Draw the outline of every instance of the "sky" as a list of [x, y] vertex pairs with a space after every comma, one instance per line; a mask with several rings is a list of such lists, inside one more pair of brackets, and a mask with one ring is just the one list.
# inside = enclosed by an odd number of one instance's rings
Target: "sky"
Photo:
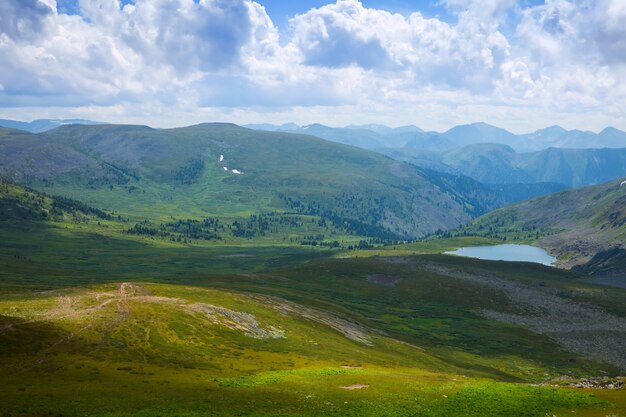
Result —
[[609, 126], [626, 129], [626, 0], [613, 0], [297, 0], [1, 0], [0, 5], [0, 118], [27, 120], [42, 118], [80, 118], [117, 123], [140, 123], [162, 128], [214, 121], [239, 123], [322, 123], [334, 126], [377, 123], [393, 126], [413, 124], [429, 130], [445, 130], [457, 124], [485, 122], [522, 133], [557, 124], [567, 128], [597, 131]]

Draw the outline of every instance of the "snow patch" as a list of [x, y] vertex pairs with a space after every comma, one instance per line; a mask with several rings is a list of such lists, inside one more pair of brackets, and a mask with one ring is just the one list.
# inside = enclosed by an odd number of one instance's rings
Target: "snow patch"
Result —
[[227, 167], [223, 167], [224, 170], [227, 171], [228, 171], [228, 168]]
[[223, 162], [224, 158], [224, 155], [220, 155], [219, 162]]
[[235, 174], [242, 174], [244, 173], [236, 169], [233, 169], [231, 172]]
[[622, 181], [620, 185], [620, 187], [626, 185], [626, 180], [624, 181]]

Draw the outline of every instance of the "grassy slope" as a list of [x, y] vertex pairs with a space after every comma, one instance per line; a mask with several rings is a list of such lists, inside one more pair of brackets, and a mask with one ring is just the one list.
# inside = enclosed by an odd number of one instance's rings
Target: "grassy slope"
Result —
[[[94, 214], [88, 207], [2, 183], [0, 191], [0, 321], [0, 402], [6, 415], [26, 416], [53, 415], [145, 416], [218, 415], [336, 415], [375, 416], [519, 415], [538, 416], [575, 410], [580, 415], [618, 415], [626, 409], [622, 392], [587, 391], [528, 386], [521, 381], [544, 381], [558, 375], [584, 376], [619, 372], [613, 367], [565, 350], [552, 337], [535, 333], [520, 325], [494, 320], [481, 312], [487, 310], [507, 314], [519, 313], [521, 307], [502, 290], [455, 278], [453, 274], [497, 275], [508, 282], [542, 289], [572, 303], [585, 303], [619, 317], [626, 316], [622, 303], [625, 293], [584, 284], [576, 275], [539, 266], [475, 261], [432, 254], [466, 243], [489, 243], [488, 239], [464, 238], [377, 249], [367, 258], [344, 257], [365, 252], [339, 252], [289, 247], [255, 247], [255, 242], [189, 245], [124, 234], [124, 222]], [[375, 273], [401, 279], [394, 287], [370, 282]], [[356, 384], [369, 385], [357, 391], [340, 388]]]
[[548, 248], [557, 255], [562, 266], [570, 267], [588, 262], [597, 254], [612, 248], [622, 248], [626, 239], [626, 187], [620, 187], [621, 179], [606, 184], [565, 191], [530, 200], [494, 211], [475, 220], [462, 230], [467, 233], [488, 236], [494, 236], [536, 241], [538, 245]]
[[[273, 132], [260, 132], [224, 124], [206, 124], [177, 129], [157, 130], [139, 126], [64, 126], [32, 139], [64, 147], [70, 153], [79, 153], [82, 157], [79, 164], [71, 169], [37, 170], [25, 177], [31, 185], [43, 188], [49, 193], [67, 195], [100, 207], [114, 210], [130, 217], [166, 217], [174, 213], [194, 218], [208, 215], [239, 216], [266, 211], [294, 211], [281, 195], [303, 203], [311, 214], [330, 212], [334, 216], [388, 229], [400, 235], [417, 236], [440, 229], [447, 229], [500, 204], [496, 194], [473, 181], [469, 184], [457, 184], [447, 178], [437, 179], [433, 173], [426, 173], [410, 165], [397, 162], [376, 153], [307, 136]], [[43, 160], [48, 158], [38, 153], [39, 147], [20, 148], [20, 142], [5, 134], [0, 142], [7, 150], [5, 156], [19, 151], [25, 154], [21, 161], [32, 159]], [[14, 167], [4, 160], [0, 165], [5, 174], [16, 176]], [[223, 165], [243, 171], [244, 175], [235, 175], [222, 169]], [[218, 163], [220, 155], [226, 156], [223, 163]]]
[[[247, 296], [221, 291], [151, 284], [123, 288], [111, 285], [47, 294], [35, 298], [0, 301], [0, 312], [13, 314], [10, 319], [4, 319], [0, 378], [3, 388], [0, 398], [6, 415], [44, 415], [48, 414], [113, 416], [126, 415], [151, 416], [155, 415], [216, 416], [248, 415], [273, 416], [320, 415], [388, 416], [414, 414], [427, 416], [464, 415], [539, 415], [563, 409], [576, 409], [601, 415], [614, 407], [586, 394], [558, 389], [499, 383], [484, 379], [460, 375], [457, 370], [412, 347], [376, 335], [372, 347], [353, 342], [323, 326], [290, 314], [284, 315]], [[277, 324], [287, 338], [257, 339], [245, 335], [241, 330], [229, 328], [229, 322], [217, 323], [210, 317], [192, 310], [197, 305], [219, 306], [232, 312], [252, 314], [261, 326]], [[352, 391], [340, 388], [356, 384], [369, 385], [366, 389]]]
[[[0, 261], [2, 268], [0, 382], [4, 388], [0, 397], [9, 415], [42, 415], [49, 411], [69, 415], [287, 415], [407, 415], [407, 409], [417, 415], [539, 415], [574, 409], [581, 415], [618, 415], [626, 409], [622, 398], [610, 392], [592, 391], [597, 397], [610, 399], [614, 405], [603, 404], [583, 392], [530, 386], [502, 381], [542, 381], [561, 374], [597, 375], [600, 369], [613, 373], [612, 368], [564, 351], [550, 338], [532, 333], [520, 326], [493, 321], [476, 313], [485, 308], [513, 311], [517, 308], [503, 294], [430, 271], [425, 265], [444, 265], [459, 271], [480, 269], [516, 282], [538, 282], [560, 291], [575, 289], [570, 296], [626, 316], [618, 301], [625, 294], [585, 285], [566, 272], [536, 266], [472, 261], [435, 255], [334, 259], [317, 250], [227, 247], [202, 248], [176, 244], [162, 246], [148, 240], [125, 240], [74, 228], [73, 224], [51, 224], [13, 221], [0, 226]], [[286, 339], [254, 339], [188, 307], [200, 303], [252, 314], [263, 330], [273, 326], [285, 331]], [[372, 342], [371, 346], [349, 339], [327, 324], [313, 320], [302, 312], [310, 309], [358, 323]], [[403, 277], [395, 288], [371, 283], [366, 278], [373, 273]], [[439, 251], [461, 242], [435, 243], [412, 248], [423, 253]], [[296, 307], [283, 314], [268, 295], [307, 307]], [[355, 384], [370, 385], [366, 389], [350, 391], [338, 388]], [[136, 283], [120, 290], [120, 281]]]

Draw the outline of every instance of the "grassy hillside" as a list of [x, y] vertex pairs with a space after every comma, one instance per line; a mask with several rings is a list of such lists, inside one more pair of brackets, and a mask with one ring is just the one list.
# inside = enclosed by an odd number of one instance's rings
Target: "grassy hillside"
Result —
[[[368, 248], [407, 230], [434, 230], [456, 213], [457, 221], [478, 214], [490, 202], [483, 186], [468, 178], [421, 170], [369, 152], [304, 136], [256, 132], [229, 125], [204, 125], [162, 131], [138, 126], [67, 126], [45, 136], [5, 130], [0, 145], [22, 156], [17, 166], [0, 153], [17, 177], [47, 193], [0, 181], [0, 410], [7, 416], [295, 416], [465, 416], [626, 415], [624, 336], [626, 331], [626, 290], [593, 285], [577, 273], [531, 264], [481, 261], [441, 255], [442, 251], [468, 244], [486, 244], [524, 230], [499, 230], [490, 237], [463, 237]], [[591, 225], [606, 234], [623, 226], [622, 188], [613, 186], [585, 196], [596, 216]], [[538, 224], [552, 238], [560, 231]], [[36, 163], [44, 158], [51, 166]]]
[[619, 273], [621, 264], [617, 259], [624, 256], [624, 242], [626, 242], [626, 186], [620, 186], [622, 181], [618, 180], [601, 185], [565, 191], [530, 200], [492, 212], [475, 220], [462, 229], [462, 233], [503, 238], [531, 240], [546, 248], [559, 257], [559, 264], [568, 268], [594, 261], [590, 264], [596, 271], [612, 264], [614, 272]]
[[[390, 247], [384, 257], [348, 258], [352, 253], [246, 246], [195, 246], [171, 241], [167, 246], [150, 238], [116, 233], [113, 227], [98, 229], [96, 217], [78, 223], [71, 217], [55, 220], [14, 219], [0, 222], [0, 375], [2, 412], [11, 415], [181, 416], [224, 415], [294, 416], [298, 415], [377, 416], [381, 415], [472, 416], [571, 414], [592, 416], [621, 415], [626, 411], [623, 390], [585, 390], [562, 387], [584, 377], [619, 374], [626, 365], [620, 357], [620, 329], [625, 325], [624, 292], [585, 284], [574, 274], [541, 266], [485, 262], [430, 254], [447, 248], [442, 242], [411, 244], [417, 256]], [[527, 382], [545, 383], [549, 386], [530, 386]], [[537, 305], [550, 306], [537, 314]]]
[[464, 180], [464, 187], [451, 187], [451, 181], [407, 164], [394, 161], [375, 153], [306, 136], [275, 132], [259, 132], [227, 124], [205, 124], [186, 128], [159, 130], [138, 126], [62, 126], [44, 135], [19, 135], [16, 131], [6, 132], [1, 136], [0, 172], [18, 181], [52, 194], [67, 196], [138, 219], [162, 220], [173, 215], [199, 220], [204, 217], [245, 217], [254, 214], [277, 212], [313, 216], [348, 234], [386, 239], [407, 239], [455, 227], [475, 216], [501, 205], [503, 201], [492, 191], [469, 179]]
[[0, 301], [0, 311], [13, 316], [3, 316], [3, 336], [0, 348], [0, 378], [4, 388], [0, 395], [6, 415], [44, 415], [50, 412], [63, 415], [210, 416], [250, 415], [263, 416], [329, 415], [348, 416], [406, 415], [411, 412], [426, 416], [469, 415], [535, 415], [568, 410], [596, 415], [617, 410], [618, 404], [571, 390], [497, 382], [491, 379], [468, 375], [415, 347], [373, 334], [365, 344], [352, 333], [347, 337], [334, 329], [345, 324], [330, 314], [284, 302], [225, 291], [153, 284], [124, 283], [48, 293], [36, 298]]

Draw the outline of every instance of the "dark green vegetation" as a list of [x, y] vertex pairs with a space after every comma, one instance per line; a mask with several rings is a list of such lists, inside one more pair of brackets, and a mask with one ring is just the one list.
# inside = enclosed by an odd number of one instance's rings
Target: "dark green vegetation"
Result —
[[622, 181], [618, 180], [606, 184], [565, 191], [527, 201], [492, 212], [473, 221], [463, 228], [457, 234], [535, 241], [539, 245], [548, 249], [558, 257], [560, 265], [567, 268], [575, 267], [581, 272], [624, 277], [626, 252], [624, 245], [626, 241], [626, 185], [620, 185]]
[[[594, 321], [624, 325], [624, 291], [588, 285], [579, 275], [541, 266], [486, 262], [436, 255], [443, 249], [488, 240], [476, 238], [416, 243], [357, 252], [306, 249], [301, 246], [227, 246], [223, 241], [192, 244], [125, 232], [131, 222], [65, 199], [60, 213], [49, 215], [56, 199], [6, 183], [1, 185], [4, 220], [0, 221], [0, 399], [3, 413], [10, 416], [76, 415], [113, 416], [225, 416], [238, 415], [283, 416], [319, 415], [386, 416], [540, 416], [565, 413], [591, 416], [622, 415], [626, 409], [623, 392], [528, 385], [564, 375], [574, 378], [619, 373], [623, 364], [607, 350], [589, 350], [560, 336], [572, 324], [551, 315], [570, 316], [559, 309], [565, 303], [584, 309], [593, 305]], [[582, 328], [578, 321], [579, 340], [602, 340], [610, 350], [620, 353], [618, 327]], [[543, 330], [533, 322], [523, 325], [510, 319], [534, 317], [532, 300], [549, 297], [545, 320], [563, 327]], [[171, 229], [191, 228], [195, 223], [169, 221]], [[221, 224], [207, 219], [207, 228], [220, 228]], [[352, 254], [382, 255], [356, 259]]]
[[[503, 205], [506, 201], [490, 189], [469, 178], [458, 178], [420, 169], [371, 152], [302, 135], [256, 131], [226, 124], [206, 124], [184, 128], [161, 130], [140, 126], [63, 126], [40, 135], [5, 129], [0, 131], [0, 173], [18, 182], [49, 193], [78, 199], [96, 207], [113, 210], [134, 221], [162, 221], [174, 215], [179, 219], [200, 219], [214, 216], [229, 222], [252, 215], [268, 214], [312, 216], [322, 230], [307, 231], [307, 236], [324, 234], [326, 243], [340, 240], [345, 235], [391, 240], [408, 239], [455, 227], [475, 216]], [[286, 232], [274, 237], [280, 240], [290, 233]]]

